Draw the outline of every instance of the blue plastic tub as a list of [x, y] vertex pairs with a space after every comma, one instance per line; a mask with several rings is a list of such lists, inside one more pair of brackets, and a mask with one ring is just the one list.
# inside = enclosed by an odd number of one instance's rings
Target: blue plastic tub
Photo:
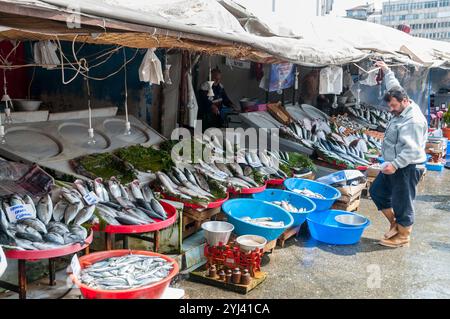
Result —
[[367, 223], [361, 226], [342, 226], [335, 221], [335, 216], [343, 214], [353, 214], [355, 213], [339, 210], [329, 210], [310, 214], [307, 218], [308, 227], [312, 237], [317, 240], [328, 244], [343, 245], [347, 245], [354, 244], [360, 241], [360, 239], [366, 227], [370, 226], [370, 221], [367, 219]]
[[288, 212], [292, 216], [294, 221], [292, 225], [293, 227], [301, 225], [305, 221], [308, 214], [313, 212], [317, 209], [315, 203], [308, 198], [299, 194], [288, 191], [276, 189], [267, 189], [260, 193], [254, 194], [251, 196], [255, 199], [261, 200], [269, 202], [276, 201], [280, 201], [284, 200], [287, 201], [295, 207], [298, 208], [305, 208], [307, 211], [300, 213], [292, 213]]
[[341, 197], [340, 191], [328, 185], [314, 181], [305, 179], [295, 178], [290, 178], [284, 181], [284, 185], [289, 191], [293, 191], [295, 189], [301, 189], [306, 188], [316, 193], [323, 195], [325, 199], [314, 198], [306, 196], [316, 204], [316, 211], [322, 211], [330, 209], [336, 200]]
[[[222, 210], [227, 216], [230, 223], [234, 225], [234, 233], [239, 236], [242, 235], [258, 235], [264, 237], [268, 242], [278, 238], [286, 229], [292, 226], [293, 222], [292, 216], [279, 206], [260, 200], [249, 198], [227, 200], [222, 206]], [[253, 224], [239, 219], [247, 216], [252, 218], [267, 217], [271, 217], [275, 221], [283, 221], [285, 226], [276, 228], [272, 227], [266, 227]]]
[[444, 164], [441, 163], [433, 164], [428, 163], [425, 165], [427, 170], [432, 171], [443, 171], [444, 167]]

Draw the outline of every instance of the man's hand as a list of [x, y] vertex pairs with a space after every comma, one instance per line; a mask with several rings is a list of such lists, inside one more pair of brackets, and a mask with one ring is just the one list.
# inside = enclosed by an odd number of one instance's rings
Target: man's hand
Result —
[[396, 171], [396, 169], [391, 163], [387, 163], [383, 169], [382, 168], [382, 173], [388, 175], [394, 174]]
[[375, 66], [379, 67], [385, 72], [386, 72], [390, 69], [389, 68], [384, 61], [377, 61], [375, 64]]
[[219, 108], [217, 104], [213, 103], [211, 107], [211, 110], [213, 114], [218, 115], [220, 114], [220, 112]]

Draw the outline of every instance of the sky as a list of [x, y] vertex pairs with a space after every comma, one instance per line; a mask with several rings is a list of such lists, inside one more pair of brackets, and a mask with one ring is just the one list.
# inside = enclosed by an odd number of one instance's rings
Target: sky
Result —
[[[297, 19], [302, 17], [313, 16], [316, 14], [316, 0], [276, 0], [276, 15], [278, 19]], [[376, 8], [381, 8], [383, 1], [388, 1], [386, 0], [334, 0], [333, 9], [330, 15], [335, 16], [345, 16], [345, 10], [361, 4], [365, 4], [366, 2], [375, 3]], [[257, 14], [266, 17], [270, 17], [272, 14], [272, 0], [235, 0]]]

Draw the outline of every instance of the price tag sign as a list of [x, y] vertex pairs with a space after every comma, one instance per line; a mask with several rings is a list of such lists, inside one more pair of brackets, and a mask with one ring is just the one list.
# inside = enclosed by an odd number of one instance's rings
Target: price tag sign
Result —
[[99, 199], [97, 195], [92, 191], [83, 196], [84, 201], [89, 205], [94, 205], [98, 203], [99, 201]]
[[8, 216], [10, 222], [14, 222], [20, 220], [28, 218], [35, 218], [36, 216], [36, 212], [30, 204], [19, 204], [17, 205], [11, 206], [6, 208], [6, 212]]
[[70, 266], [72, 273], [73, 274], [78, 277], [80, 277], [79, 276], [81, 272], [81, 266], [79, 262], [79, 260], [77, 254], [74, 254], [74, 256], [72, 258]]

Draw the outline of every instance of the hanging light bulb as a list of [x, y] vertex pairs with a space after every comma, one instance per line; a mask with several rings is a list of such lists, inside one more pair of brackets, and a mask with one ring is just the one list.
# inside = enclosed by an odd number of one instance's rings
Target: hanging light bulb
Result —
[[6, 144], [6, 139], [5, 128], [2, 122], [1, 113], [0, 116], [0, 144]]
[[358, 71], [358, 77], [357, 90], [357, 94], [356, 99], [355, 108], [360, 108], [360, 94], [361, 90], [360, 85], [360, 78], [359, 69]]
[[333, 101], [332, 106], [333, 109], [337, 109], [338, 107], [337, 99], [337, 95], [335, 94], [334, 93], [334, 97]]
[[94, 130], [92, 126], [92, 116], [91, 103], [91, 99], [89, 83], [89, 79], [86, 77], [85, 79], [87, 88], [88, 98], [88, 119], [89, 123], [88, 134], [88, 138], [87, 143], [89, 146], [93, 146], [97, 143], [96, 142], [94, 134]]
[[214, 81], [212, 81], [211, 66], [211, 57], [209, 57], [209, 74], [208, 87], [209, 87], [207, 95], [209, 99], [210, 100], [212, 101], [214, 97], [213, 85]]
[[128, 107], [127, 102], [128, 98], [127, 87], [127, 76], [126, 59], [125, 48], [123, 48], [124, 64], [124, 79], [125, 99], [124, 103], [125, 111], [125, 126], [124, 135], [131, 135], [131, 125], [129, 121], [128, 114]]
[[12, 123], [11, 110], [13, 107], [12, 101], [7, 92], [6, 72], [6, 70], [4, 70], [4, 94], [2, 97], [1, 101], [5, 103], [5, 124], [10, 124]]
[[169, 85], [173, 84], [172, 83], [170, 76], [170, 70], [171, 66], [172, 65], [168, 64], [167, 53], [166, 51], [165, 60], [165, 68], [164, 73], [163, 75], [165, 84]]

